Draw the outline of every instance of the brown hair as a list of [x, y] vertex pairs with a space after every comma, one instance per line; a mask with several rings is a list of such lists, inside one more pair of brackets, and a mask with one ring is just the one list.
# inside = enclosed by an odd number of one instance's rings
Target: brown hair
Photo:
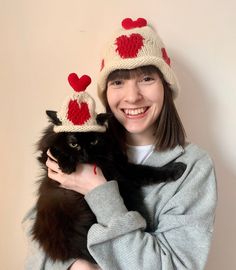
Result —
[[[155, 132], [156, 142], [156, 148], [161, 151], [174, 148], [175, 146], [180, 145], [184, 147], [185, 143], [186, 136], [184, 128], [175, 106], [173, 99], [173, 92], [169, 84], [165, 80], [163, 75], [157, 67], [153, 66], [143, 66], [138, 68], [130, 70], [123, 69], [114, 71], [107, 77], [107, 82], [117, 79], [130, 79], [142, 74], [150, 74], [157, 73], [162, 81], [164, 89], [164, 100], [162, 109], [160, 114], [156, 122], [156, 128]], [[125, 139], [125, 129], [118, 121], [115, 117], [113, 117], [110, 126], [111, 131], [117, 138], [121, 146], [124, 151], [126, 150]], [[106, 110], [107, 112], [111, 112], [107, 99], [106, 92], [107, 94], [107, 88], [103, 93], [102, 97], [105, 104]]]

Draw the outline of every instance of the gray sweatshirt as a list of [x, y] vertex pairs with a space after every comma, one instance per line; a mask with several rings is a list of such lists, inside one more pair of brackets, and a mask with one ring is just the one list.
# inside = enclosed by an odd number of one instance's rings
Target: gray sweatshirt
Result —
[[[124, 204], [119, 192], [118, 186], [115, 180], [106, 183], [94, 189], [85, 196], [86, 200], [97, 218], [97, 223], [90, 228], [88, 235], [88, 245], [89, 251], [103, 270], [180, 270], [184, 269], [199, 270], [204, 269], [209, 251], [212, 236], [217, 196], [215, 176], [212, 162], [207, 153], [191, 143], [185, 148], [178, 146], [172, 150], [152, 153], [145, 162], [146, 165], [157, 166], [162, 166], [172, 161], [181, 161], [188, 165], [182, 177], [175, 182], [163, 183], [142, 188], [143, 200], [137, 206], [137, 211], [128, 211]], [[33, 208], [24, 219], [29, 241], [29, 253], [27, 257], [25, 269], [42, 270], [66, 270], [74, 260], [69, 261], [63, 264], [55, 263], [48, 259], [38, 245], [31, 239], [29, 232], [36, 214]]]

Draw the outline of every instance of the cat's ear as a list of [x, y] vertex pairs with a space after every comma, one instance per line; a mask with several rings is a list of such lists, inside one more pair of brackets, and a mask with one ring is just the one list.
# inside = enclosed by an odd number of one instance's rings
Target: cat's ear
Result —
[[56, 111], [46, 110], [46, 113], [49, 118], [50, 122], [51, 122], [55, 125], [60, 125], [63, 123], [58, 119], [57, 115], [57, 112]]
[[97, 124], [102, 126], [106, 124], [106, 122], [108, 122], [110, 118], [111, 120], [112, 115], [111, 113], [101, 113], [96, 116], [96, 120]]

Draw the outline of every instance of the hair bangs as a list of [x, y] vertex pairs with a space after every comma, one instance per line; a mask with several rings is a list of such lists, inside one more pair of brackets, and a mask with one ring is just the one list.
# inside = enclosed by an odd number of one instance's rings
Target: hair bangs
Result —
[[151, 66], [144, 66], [129, 70], [130, 69], [119, 69], [114, 71], [110, 73], [107, 79], [107, 83], [110, 81], [118, 80], [122, 80], [122, 79], [126, 80], [135, 78], [142, 75], [149, 75], [155, 73], [157, 73], [157, 69], [155, 66], [149, 65]]

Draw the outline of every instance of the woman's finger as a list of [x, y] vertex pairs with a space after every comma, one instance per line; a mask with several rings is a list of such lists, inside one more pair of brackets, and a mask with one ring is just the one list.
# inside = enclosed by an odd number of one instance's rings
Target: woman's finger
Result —
[[51, 159], [49, 158], [51, 157], [48, 157], [46, 162], [46, 166], [53, 171], [57, 173], [60, 173], [61, 171], [61, 170], [58, 165], [58, 163]]
[[57, 173], [51, 169], [49, 167], [48, 170], [48, 177], [53, 180], [58, 181], [56, 180], [57, 178], [58, 173]]
[[50, 149], [48, 149], [47, 152], [48, 157], [56, 162], [57, 162], [57, 159], [54, 157], [53, 156], [50, 151]]

